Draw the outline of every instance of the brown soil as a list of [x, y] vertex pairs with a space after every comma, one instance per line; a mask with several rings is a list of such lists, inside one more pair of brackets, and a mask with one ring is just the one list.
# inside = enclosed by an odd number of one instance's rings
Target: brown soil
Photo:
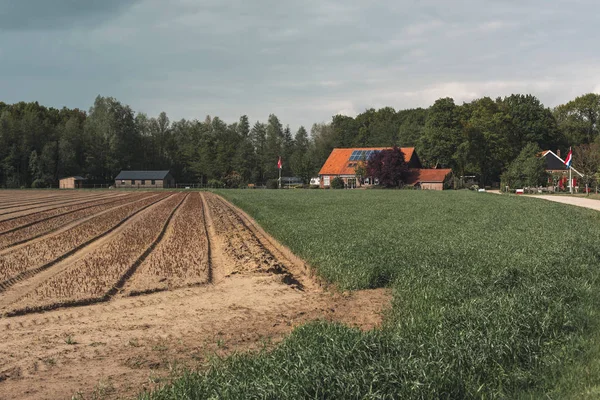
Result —
[[42, 205], [19, 207], [0, 211], [0, 221], [9, 221], [21, 217], [59, 209], [67, 206], [87, 204], [114, 196], [115, 195], [101, 195], [103, 196], [93, 195], [95, 196], [78, 197], [68, 200], [63, 199], [57, 202], [50, 203], [46, 203]]
[[[233, 352], [260, 348], [266, 343], [277, 343], [297, 325], [316, 319], [338, 321], [365, 329], [371, 329], [381, 323], [381, 312], [389, 307], [391, 296], [388, 290], [383, 289], [343, 293], [325, 289], [313, 278], [308, 266], [262, 230], [252, 219], [219, 197], [211, 194], [201, 194], [205, 227], [197, 226], [198, 235], [207, 235], [209, 279], [211, 283], [131, 297], [126, 289], [106, 302], [82, 307], [64, 308], [47, 312], [0, 318], [0, 399], [41, 399], [68, 398], [72, 396], [112, 398], [134, 396], [140, 392], [165, 383], [183, 367], [202, 368], [212, 354], [226, 355]], [[181, 209], [175, 212], [153, 251], [169, 251], [177, 227], [188, 203], [189, 198]], [[0, 301], [6, 305], [8, 296], [0, 292]]]
[[5, 254], [8, 248], [12, 250], [19, 246], [23, 246], [35, 239], [39, 239], [47, 236], [60, 234], [72, 228], [88, 221], [102, 215], [106, 215], [121, 207], [137, 202], [145, 198], [158, 196], [158, 194], [153, 195], [143, 194], [142, 196], [136, 195], [132, 195], [107, 201], [102, 201], [83, 207], [77, 207], [72, 211], [52, 217], [43, 221], [38, 221], [3, 232], [0, 236], [0, 255]]

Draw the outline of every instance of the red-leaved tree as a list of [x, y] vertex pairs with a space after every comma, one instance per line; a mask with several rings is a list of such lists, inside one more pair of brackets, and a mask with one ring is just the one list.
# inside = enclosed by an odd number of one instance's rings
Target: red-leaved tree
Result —
[[367, 175], [378, 180], [380, 185], [387, 187], [399, 187], [404, 181], [405, 183], [408, 173], [408, 167], [403, 152], [397, 147], [394, 148], [380, 151], [380, 152], [373, 154], [367, 162]]

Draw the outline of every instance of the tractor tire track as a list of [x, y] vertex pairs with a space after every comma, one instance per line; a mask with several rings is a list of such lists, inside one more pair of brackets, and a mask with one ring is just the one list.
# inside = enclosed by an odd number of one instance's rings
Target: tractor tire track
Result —
[[217, 283], [225, 277], [226, 273], [223, 268], [224, 264], [224, 260], [222, 246], [219, 242], [211, 212], [208, 205], [205, 194], [206, 193], [200, 193], [202, 200], [203, 206], [205, 233], [207, 238], [208, 248], [208, 283]]
[[297, 286], [300, 289], [317, 289], [321, 287], [321, 283], [317, 280], [311, 267], [293, 253], [260, 227], [250, 216], [229, 202], [217, 195], [211, 194], [215, 199], [221, 205], [230, 211], [235, 221], [236, 221], [245, 227], [257, 241], [267, 254], [269, 254], [276, 260], [280, 261], [284, 269], [279, 270], [277, 265], [269, 272], [284, 274], [283, 279], [285, 283]]

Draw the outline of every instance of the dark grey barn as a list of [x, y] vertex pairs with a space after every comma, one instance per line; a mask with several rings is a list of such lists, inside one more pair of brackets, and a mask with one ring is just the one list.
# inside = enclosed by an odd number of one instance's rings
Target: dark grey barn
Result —
[[175, 181], [169, 170], [163, 171], [128, 171], [122, 170], [115, 179], [115, 187], [120, 188], [175, 188]]

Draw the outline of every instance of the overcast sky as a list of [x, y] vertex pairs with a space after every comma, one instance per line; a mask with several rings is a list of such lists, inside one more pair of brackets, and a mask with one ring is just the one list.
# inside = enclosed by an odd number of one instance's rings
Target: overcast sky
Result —
[[0, 102], [37, 101], [46, 106], [89, 108], [97, 95], [111, 96], [152, 117], [165, 110], [171, 119], [203, 119], [208, 114], [233, 122], [246, 113], [253, 120], [265, 121], [270, 113], [275, 113], [283, 123], [296, 127], [330, 120], [332, 115], [341, 113], [352, 116], [371, 107], [391, 106], [397, 109], [430, 106], [437, 98], [451, 96], [459, 103], [486, 95], [494, 97], [518, 93], [533, 93], [547, 106], [554, 106], [587, 92], [600, 92], [600, 3], [596, 0], [469, 0], [461, 1], [439, 0], [302, 0], [0, 0]]

